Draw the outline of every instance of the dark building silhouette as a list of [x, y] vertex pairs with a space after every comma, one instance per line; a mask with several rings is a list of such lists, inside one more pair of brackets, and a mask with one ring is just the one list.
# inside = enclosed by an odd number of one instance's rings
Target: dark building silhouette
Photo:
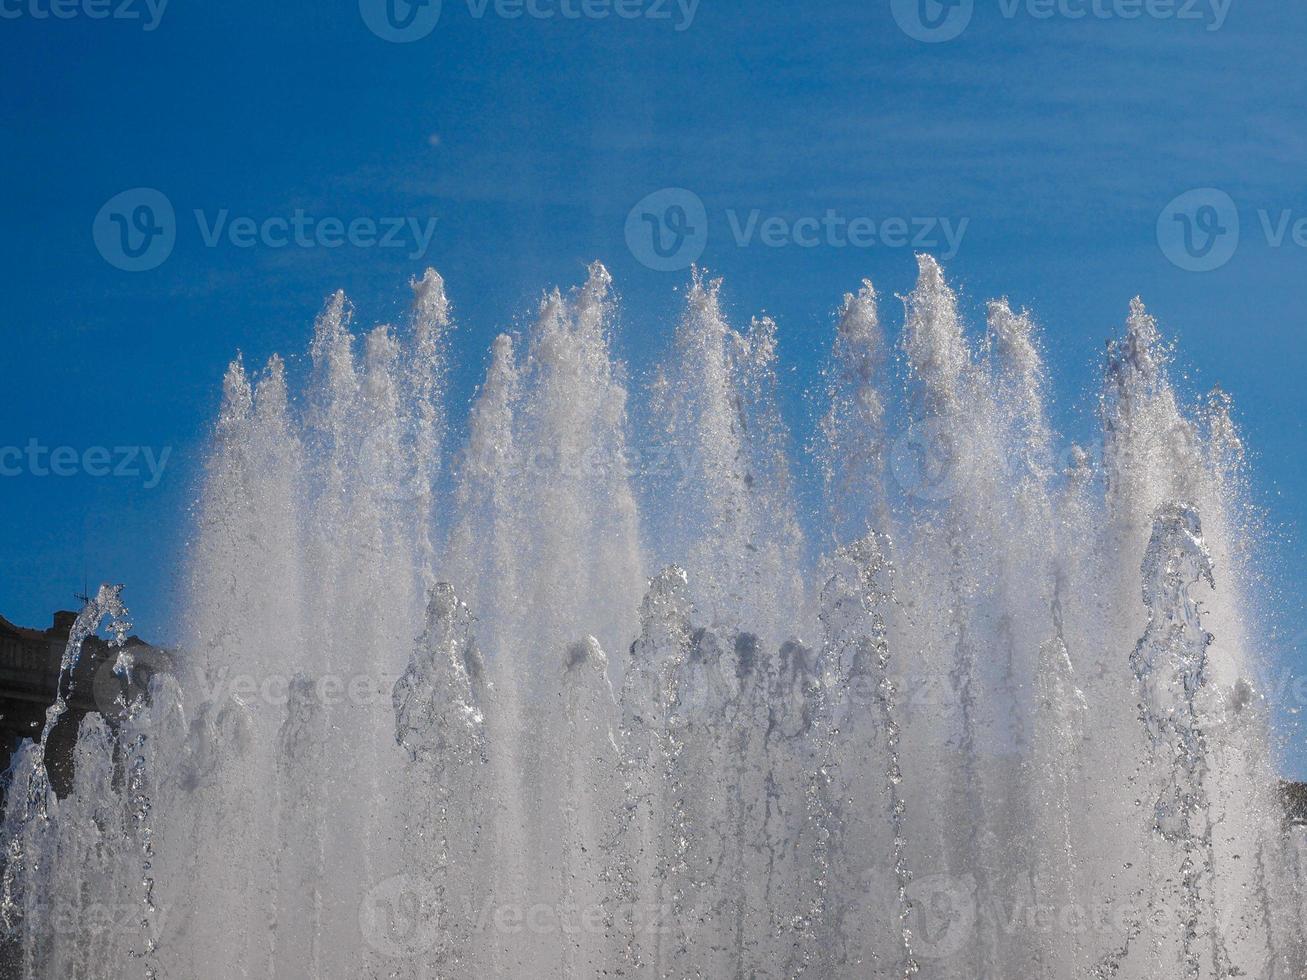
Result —
[[1281, 789], [1287, 816], [1287, 820], [1291, 825], [1307, 828], [1307, 783], [1285, 781], [1281, 785]]
[[[47, 709], [55, 702], [63, 654], [77, 613], [70, 611], [55, 612], [51, 627], [42, 630], [18, 626], [0, 615], [0, 772], [8, 773], [15, 750], [24, 738], [39, 739], [45, 724]], [[73, 752], [80, 724], [89, 711], [104, 714], [111, 726], [116, 725], [115, 702], [127, 690], [124, 681], [112, 672], [118, 653], [97, 635], [86, 639], [79, 661], [65, 687], [68, 709], [51, 732], [46, 749], [46, 763], [53, 787], [62, 798], [70, 791], [73, 772]], [[144, 650], [167, 656], [133, 635], [126, 643], [139, 658]], [[0, 794], [7, 790], [7, 778], [0, 787]]]

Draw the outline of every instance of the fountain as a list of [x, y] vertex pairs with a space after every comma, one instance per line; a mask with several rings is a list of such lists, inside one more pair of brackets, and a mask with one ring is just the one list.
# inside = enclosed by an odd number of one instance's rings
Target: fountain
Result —
[[[315, 324], [307, 389], [292, 394], [279, 357], [252, 377], [239, 357], [229, 368], [194, 530], [183, 657], [142, 696], [83, 722], [71, 794], [52, 792], [38, 743], [17, 753], [3, 827], [2, 925], [20, 978], [734, 978], [1302, 978], [1307, 972], [1302, 832], [1287, 829], [1277, 791], [1250, 591], [1255, 575], [1241, 448], [1223, 392], [1187, 413], [1168, 379], [1169, 349], [1138, 299], [1105, 362], [1101, 453], [1056, 450], [1037, 331], [1030, 315], [991, 302], [983, 342], [971, 341], [939, 264], [923, 255], [897, 350], [889, 344], [872, 284], [846, 297], [837, 317], [814, 453], [825, 479], [824, 513], [803, 514], [777, 394], [777, 324], [761, 318], [739, 331], [722, 314], [718, 283], [695, 274], [670, 355], [635, 408], [609, 345], [618, 317], [608, 272], [596, 262], [579, 289], [548, 292], [525, 336], [499, 336], [456, 451], [444, 410], [452, 322], [443, 281], [433, 270], [415, 282], [410, 319], [355, 334], [349, 301], [332, 295]], [[104, 618], [120, 645], [129, 625], [118, 589], [104, 588], [82, 613], [70, 637], [64, 674]]]

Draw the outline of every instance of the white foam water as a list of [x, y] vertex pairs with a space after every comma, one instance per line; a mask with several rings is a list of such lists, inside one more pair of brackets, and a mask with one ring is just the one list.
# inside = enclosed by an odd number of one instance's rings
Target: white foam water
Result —
[[[868, 282], [837, 313], [813, 453], [825, 478], [825, 513], [803, 514], [777, 391], [777, 324], [764, 318], [739, 331], [723, 315], [718, 282], [694, 276], [672, 350], [636, 411], [610, 344], [619, 319], [608, 272], [597, 262], [579, 289], [547, 293], [526, 336], [499, 336], [456, 452], [445, 413], [452, 310], [434, 270], [415, 282], [410, 320], [356, 334], [345, 296], [331, 296], [315, 325], [307, 390], [292, 396], [279, 357], [252, 379], [239, 358], [229, 368], [195, 529], [183, 656], [109, 722], [92, 713], [82, 725], [72, 794], [53, 794], [38, 744], [21, 749], [10, 781], [0, 913], [22, 978], [482, 978], [486, 977], [813, 978], [1299, 978], [1307, 974], [1301, 841], [1281, 813], [1250, 598], [1256, 558], [1244, 503], [1242, 451], [1223, 392], [1186, 414], [1168, 378], [1169, 349], [1139, 300], [1107, 355], [1101, 403], [1102, 451], [1057, 452], [1037, 331], [1031, 315], [991, 302], [983, 341], [972, 343], [940, 266], [924, 256], [895, 349]], [[103, 591], [78, 618], [64, 668], [105, 616], [122, 646], [126, 617], [116, 590]]]

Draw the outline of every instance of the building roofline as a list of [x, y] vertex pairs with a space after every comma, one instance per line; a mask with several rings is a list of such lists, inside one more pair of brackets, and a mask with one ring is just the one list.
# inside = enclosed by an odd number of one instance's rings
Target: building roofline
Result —
[[11, 622], [4, 616], [0, 614], [0, 629], [11, 633], [22, 638], [38, 641], [45, 641], [49, 638], [46, 631], [20, 626]]

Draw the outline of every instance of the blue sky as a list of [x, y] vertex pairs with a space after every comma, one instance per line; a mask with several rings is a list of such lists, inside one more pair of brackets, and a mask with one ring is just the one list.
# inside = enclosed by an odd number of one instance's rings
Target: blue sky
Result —
[[[433, 26], [431, 5], [390, 11], [424, 37], [388, 42], [382, 4], [224, 1], [60, 0], [56, 18], [48, 0], [0, 0], [0, 114], [6, 139], [0, 158], [0, 266], [5, 286], [0, 446], [139, 446], [170, 454], [156, 486], [143, 456], [131, 476], [74, 476], [0, 475], [0, 615], [39, 625], [89, 580], [124, 580], [143, 635], [170, 640], [197, 466], [227, 360], [239, 348], [255, 363], [280, 350], [300, 373], [311, 320], [329, 290], [345, 287], [367, 323], [396, 317], [406, 299], [405, 280], [429, 263], [446, 275], [458, 320], [452, 413], [457, 417], [478, 379], [492, 335], [522, 317], [546, 285], [577, 283], [594, 257], [611, 267], [626, 311], [618, 349], [638, 376], [667, 346], [687, 272], [649, 269], [628, 246], [624, 228], [633, 204], [664, 187], [686, 188], [708, 216], [701, 262], [726, 277], [725, 300], [739, 320], [763, 309], [778, 318], [789, 411], [802, 430], [804, 388], [814, 383], [839, 296], [869, 276], [886, 299], [911, 287], [916, 264], [884, 219], [944, 219], [966, 230], [945, 268], [973, 315], [994, 294], [1032, 308], [1042, 324], [1065, 430], [1084, 436], [1103, 342], [1120, 328], [1129, 298], [1139, 292], [1180, 348], [1188, 391], [1220, 383], [1231, 392], [1254, 454], [1258, 495], [1280, 533], [1269, 554], [1287, 635], [1283, 661], [1307, 672], [1307, 643], [1292, 640], [1303, 594], [1305, 293], [1307, 218], [1307, 68], [1301, 58], [1307, 7], [1270, 0], [953, 0], [871, 0], [801, 4], [658, 0], [445, 1]], [[159, 191], [176, 211], [175, 242], [165, 261], [146, 271], [124, 272], [100, 253], [92, 228], [107, 201], [141, 186]], [[297, 209], [316, 218], [406, 220], [399, 248], [356, 241], [333, 249], [283, 244], [279, 233], [242, 248], [236, 219], [292, 219]], [[1159, 245], [1158, 222], [1169, 202], [1193, 188], [1210, 188], [1189, 217], [1200, 233], [1239, 220], [1238, 246], [1209, 272], [1180, 269]], [[819, 231], [814, 246], [764, 244], [761, 221], [790, 231], [831, 211], [842, 221], [869, 217], [892, 240], [859, 247]], [[747, 246], [735, 239], [756, 209], [760, 219]], [[951, 40], [920, 40], [936, 17]], [[891, 330], [902, 318], [892, 299], [883, 306]]]

